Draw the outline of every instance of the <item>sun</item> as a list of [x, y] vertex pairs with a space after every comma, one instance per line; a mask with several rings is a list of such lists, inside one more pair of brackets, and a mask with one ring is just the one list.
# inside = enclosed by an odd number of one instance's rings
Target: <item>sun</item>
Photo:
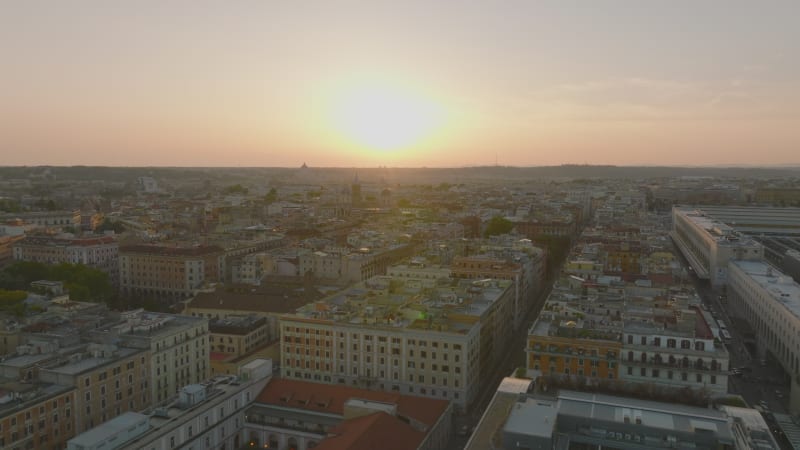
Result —
[[368, 150], [387, 151], [401, 150], [418, 145], [434, 132], [441, 122], [441, 110], [435, 102], [419, 93], [405, 87], [382, 84], [365, 84], [344, 90], [336, 98], [332, 112], [334, 125], [338, 132], [348, 140]]

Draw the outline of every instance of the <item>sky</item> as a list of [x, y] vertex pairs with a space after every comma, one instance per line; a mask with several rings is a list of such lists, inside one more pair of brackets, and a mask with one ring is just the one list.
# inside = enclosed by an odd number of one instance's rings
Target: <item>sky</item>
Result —
[[238, 166], [329, 167], [456, 167], [500, 164], [518, 166], [573, 164], [660, 165], [800, 165], [800, 7], [799, 1], [469, 1], [196, 1], [9, 1], [0, 4], [0, 165]]

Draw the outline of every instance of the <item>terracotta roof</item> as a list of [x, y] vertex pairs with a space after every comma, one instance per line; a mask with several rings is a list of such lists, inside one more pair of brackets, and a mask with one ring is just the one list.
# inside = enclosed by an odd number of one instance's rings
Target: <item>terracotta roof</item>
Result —
[[257, 398], [256, 402], [292, 408], [343, 415], [345, 401], [354, 398], [396, 404], [398, 415], [411, 418], [430, 427], [434, 425], [442, 414], [446, 411], [449, 402], [444, 400], [412, 396], [389, 392], [367, 390], [341, 385], [316, 383], [297, 380], [283, 379], [273, 379], [261, 392]]
[[414, 429], [409, 425], [398, 419], [384, 412], [378, 412], [344, 421], [329, 432], [329, 436], [320, 442], [315, 448], [319, 450], [415, 450], [424, 439], [425, 433]]
[[138, 244], [136, 245], [126, 245], [119, 248], [119, 253], [128, 253], [143, 254], [165, 256], [197, 256], [212, 255], [225, 252], [222, 248], [218, 246], [177, 247], [157, 245]]

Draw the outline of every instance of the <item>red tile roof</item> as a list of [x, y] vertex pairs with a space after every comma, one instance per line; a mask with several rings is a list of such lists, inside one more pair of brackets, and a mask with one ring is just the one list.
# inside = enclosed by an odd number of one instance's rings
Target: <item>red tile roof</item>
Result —
[[449, 402], [446, 400], [418, 397], [389, 392], [365, 390], [343, 385], [326, 384], [286, 379], [273, 379], [261, 392], [256, 400], [257, 402], [285, 407], [343, 415], [345, 401], [354, 398], [396, 404], [398, 415], [411, 418], [428, 426], [432, 427], [446, 410]]
[[398, 419], [384, 412], [378, 412], [344, 421], [329, 432], [329, 436], [321, 441], [315, 448], [321, 450], [416, 450], [425, 437], [425, 433], [414, 429], [409, 425]]
[[230, 357], [230, 355], [225, 353], [217, 352], [210, 352], [210, 360], [215, 361], [219, 361], [224, 360]]

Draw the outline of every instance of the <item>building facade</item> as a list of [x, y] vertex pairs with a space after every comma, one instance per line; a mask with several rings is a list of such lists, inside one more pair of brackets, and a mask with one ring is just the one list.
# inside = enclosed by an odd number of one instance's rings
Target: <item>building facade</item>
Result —
[[723, 287], [727, 282], [728, 262], [732, 260], [761, 260], [764, 256], [763, 246], [754, 240], [740, 233], [730, 226], [713, 218], [701, 210], [688, 207], [676, 207], [672, 211], [673, 223], [670, 235], [699, 278], [709, 280], [713, 287]]
[[[390, 277], [375, 277], [367, 282], [298, 310], [296, 314], [282, 316], [280, 320], [282, 373], [286, 378], [339, 384], [451, 400], [461, 409], [466, 409], [476, 397], [482, 383], [497, 370], [497, 364], [510, 341], [513, 304], [513, 290], [508, 280], [458, 281], [441, 280], [438, 288], [425, 291], [422, 287], [428, 280], [402, 279]], [[436, 296], [437, 300], [424, 296], [423, 291]]]
[[222, 248], [214, 246], [184, 248], [149, 245], [122, 246], [119, 251], [119, 280], [121, 292], [125, 295], [149, 296], [161, 299], [177, 300], [187, 298], [209, 283], [218, 282], [224, 271], [224, 252]]
[[765, 262], [755, 261], [732, 261], [730, 265], [730, 277], [728, 289], [728, 302], [734, 313], [748, 322], [755, 334], [758, 353], [760, 358], [765, 358], [767, 353], [771, 354], [791, 378], [790, 410], [794, 413], [800, 412], [800, 339], [800, 285]]
[[29, 236], [13, 245], [13, 256], [15, 261], [27, 261], [48, 264], [58, 264], [62, 263], [81, 264], [100, 270], [108, 274], [112, 282], [116, 284], [119, 274], [119, 244], [114, 236], [96, 236], [69, 237], [47, 236]]
[[118, 338], [123, 346], [145, 350], [149, 350], [151, 361], [147, 382], [150, 389], [149, 396], [152, 402], [159, 403], [176, 394], [181, 387], [193, 383], [199, 383], [210, 376], [208, 320], [203, 318], [135, 310], [122, 313], [122, 323], [114, 326], [110, 331]]

